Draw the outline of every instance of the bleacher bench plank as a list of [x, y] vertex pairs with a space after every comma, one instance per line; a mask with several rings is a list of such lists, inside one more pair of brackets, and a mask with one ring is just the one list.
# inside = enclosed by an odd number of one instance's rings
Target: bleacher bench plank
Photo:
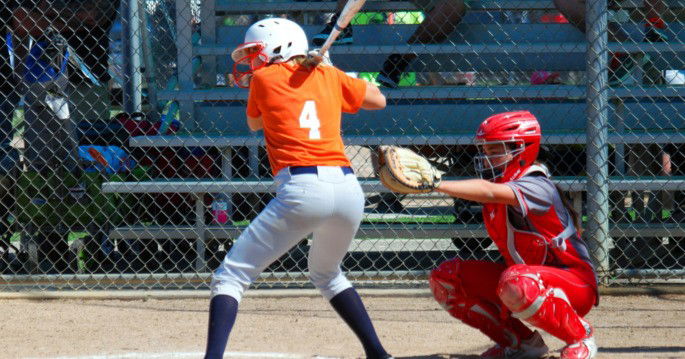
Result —
[[[444, 43], [449, 44], [522, 44], [580, 42], [585, 42], [585, 36], [572, 25], [566, 24], [467, 24], [460, 23]], [[404, 45], [418, 27], [417, 25], [398, 24], [394, 25], [380, 24], [358, 25], [353, 27], [354, 35], [354, 45], [376, 46], [383, 45]], [[242, 26], [225, 26], [217, 28], [216, 45], [236, 46], [248, 27]], [[321, 32], [321, 25], [304, 25], [303, 29], [309, 38]], [[629, 36], [633, 36], [641, 41], [642, 29], [636, 24], [625, 29]], [[336, 45], [332, 49], [339, 47], [347, 47], [351, 45]], [[675, 25], [677, 30], [681, 26]]]
[[[343, 134], [348, 136], [361, 135], [399, 135], [410, 137], [425, 135], [427, 132], [447, 135], [456, 134], [473, 133], [483, 119], [495, 113], [520, 110], [529, 110], [546, 123], [543, 131], [584, 131], [586, 125], [585, 104], [582, 99], [494, 99], [462, 100], [458, 99], [440, 98], [439, 99], [389, 100], [388, 105], [383, 111], [362, 111], [356, 114], [345, 114], [341, 125]], [[195, 128], [200, 128], [209, 133], [220, 133], [230, 135], [245, 135], [250, 133], [245, 121], [245, 109], [236, 102], [197, 102], [194, 110]], [[656, 116], [657, 122], [671, 121], [678, 118], [672, 111], [668, 113], [657, 112], [649, 116]], [[426, 88], [425, 96], [431, 96], [437, 93], [431, 88]], [[388, 96], [401, 95], [401, 91], [387, 91]], [[636, 123], [640, 124], [642, 120], [638, 117]], [[545, 121], [545, 119], [558, 119], [555, 121]], [[676, 109], [685, 105], [675, 105]], [[614, 107], [610, 106], [610, 115]]]
[[[372, 136], [397, 135], [408, 137], [425, 135], [426, 131], [448, 135], [472, 134], [482, 120], [494, 113], [521, 110], [529, 110], [539, 118], [547, 135], [585, 132], [587, 118], [585, 114], [584, 87], [564, 85], [536, 86], [499, 86], [487, 87], [465, 86], [431, 87], [425, 86], [383, 90], [388, 99], [388, 107], [382, 111], [365, 111], [354, 115], [346, 114], [342, 123], [343, 133], [349, 136], [362, 135]], [[634, 130], [666, 134], [670, 131], [674, 136], [672, 142], [667, 136], [658, 136], [663, 143], [674, 142], [682, 143], [684, 137], [676, 132], [685, 129], [685, 118], [680, 114], [685, 113], [685, 87], [632, 87], [609, 89], [609, 96], [622, 99], [623, 103], [621, 109], [612, 101], [609, 107], [610, 130]], [[209, 90], [161, 92], [160, 99], [191, 98], [196, 101], [194, 117], [197, 128], [201, 128], [208, 133], [221, 134], [225, 136], [260, 136], [251, 135], [244, 120], [245, 116], [244, 102], [248, 92], [241, 89], [224, 88]], [[650, 136], [638, 134], [639, 140], [650, 140]]]
[[[252, 193], [275, 192], [275, 182], [268, 180], [259, 181], [251, 180], [236, 180], [232, 181], [222, 180], [155, 180], [153, 181], [129, 182], [105, 182], [102, 186], [103, 193]], [[679, 177], [671, 178], [638, 178], [620, 177], [610, 179], [608, 186], [610, 191], [636, 191], [640, 190], [659, 191], [685, 191], [685, 180]], [[563, 191], [574, 192], [582, 192], [586, 190], [587, 180], [580, 177], [573, 179], [552, 179]], [[360, 179], [360, 183], [364, 192], [390, 192], [377, 180]]]
[[[428, 225], [427, 231], [423, 229], [427, 225], [404, 224], [382, 224], [362, 224], [355, 238], [398, 238], [398, 234], [414, 232], [413, 238], [417, 239], [452, 238], [457, 230], [464, 238], [466, 233], [471, 233], [471, 238], [482, 238], [488, 235], [482, 225], [434, 224]], [[182, 239], [198, 238], [202, 233], [206, 239], [219, 238], [217, 239], [237, 238], [245, 228], [244, 226], [208, 226], [201, 228], [186, 226], [173, 227], [165, 226], [131, 226], [127, 227], [118, 227], [111, 231], [109, 237], [113, 239], [163, 239], [167, 238]]]
[[[522, 45], [533, 44], [584, 43], [586, 39], [583, 33], [570, 24], [530, 23], [518, 24], [496, 23], [476, 23], [470, 24], [460, 23], [444, 42], [444, 44], [466, 45], [473, 44], [518, 44]], [[418, 25], [396, 24], [354, 25], [354, 45], [376, 46], [385, 45], [404, 45], [417, 29]], [[216, 45], [238, 46], [248, 26], [223, 26], [216, 29]], [[628, 23], [621, 27], [629, 39], [620, 44], [641, 43], [644, 37], [644, 26], [640, 23]], [[669, 27], [670, 39], [669, 46], [676, 46], [682, 43], [681, 39], [685, 36], [682, 23], [671, 23]], [[309, 38], [321, 32], [321, 25], [304, 25], [303, 29]], [[332, 47], [331, 51], [340, 48], [346, 48], [351, 45], [341, 45]], [[651, 45], [661, 45], [656, 43]]]
[[[133, 147], [175, 147], [179, 148], [198, 147], [214, 147], [218, 148], [248, 146], [265, 146], [264, 136], [240, 136], [220, 135], [214, 136], [172, 135], [170, 136], [138, 136], [130, 139], [129, 145]], [[349, 146], [360, 146], [399, 145], [403, 146], [414, 145], [469, 145], [473, 143], [474, 133], [466, 133], [459, 135], [359, 135], [343, 136], [345, 144]], [[626, 133], [620, 134], [613, 132], [609, 133], [608, 142], [612, 144], [665, 143], [685, 143], [685, 133], [673, 132], [643, 132]], [[587, 138], [585, 132], [570, 132], [561, 134], [547, 133], [543, 136], [543, 144], [553, 145], [586, 144]]]
[[[420, 58], [413, 62], [410, 71], [486, 71], [534, 70], [581, 71], [585, 69], [585, 36], [570, 24], [471, 24], [461, 23], [445, 42], [438, 44], [421, 44], [407, 45], [406, 41], [415, 31], [417, 25], [369, 25], [355, 26], [354, 45], [334, 46], [330, 51], [333, 62], [345, 71], [378, 71], [390, 53], [416, 53]], [[623, 27], [631, 39], [625, 43], [610, 43], [611, 50], [629, 52], [644, 51], [650, 55], [653, 65], [659, 68], [682, 68], [685, 37], [682, 24], [674, 23], [668, 29], [677, 35], [669, 43], [649, 44], [642, 43], [644, 33], [640, 24], [630, 24]], [[239, 44], [246, 28], [239, 26], [217, 27], [217, 44], [195, 47], [195, 55], [209, 55], [224, 56]], [[218, 61], [217, 71], [223, 73], [232, 71], [233, 62], [226, 58]], [[309, 38], [320, 31], [320, 26], [304, 26]]]
[[[432, 44], [410, 45], [406, 44], [388, 45], [352, 45], [333, 47], [330, 51], [331, 60], [342, 70], [348, 72], [378, 72], [390, 54], [401, 53], [414, 53], [418, 56], [407, 71], [433, 72], [446, 71], [505, 71], [509, 70], [532, 71], [542, 69], [553, 71], [583, 71], [586, 66], [585, 61], [586, 43], [573, 43], [543, 44], [482, 44], [462, 45]], [[610, 51], [633, 52], [643, 52], [649, 54], [655, 67], [662, 69], [679, 68], [685, 67], [685, 44], [666, 43], [652, 44], [617, 44], [613, 43], [609, 45]], [[194, 47], [194, 55], [205, 55], [226, 56], [236, 46], [216, 45], [204, 45]], [[227, 61], [218, 61], [218, 71], [224, 73], [229, 71], [231, 64]]]
[[[216, 0], [216, 12], [221, 15], [230, 14], [259, 13], [267, 13], [300, 12], [304, 11], [315, 12], [333, 12], [336, 8], [336, 1], [317, 2], [285, 1], [267, 2], [263, 1], [227, 0]], [[469, 2], [469, 9], [474, 10], [549, 10], [556, 8], [551, 0], [476, 0]], [[362, 11], [369, 12], [414, 11], [418, 9], [411, 1], [389, 1], [378, 0], [366, 2]], [[642, 0], [627, 0], [621, 2], [621, 7], [626, 8], [643, 7]], [[685, 7], [685, 0], [665, 0], [668, 8], [680, 8]]]
[[[431, 243], [423, 243], [420, 247], [411, 250], [441, 250], [441, 248], [436, 249], [436, 239], [445, 238], [487, 238], [488, 234], [483, 226], [479, 224], [468, 225], [460, 224], [423, 224], [419, 225], [407, 224], [362, 224], [355, 237], [357, 241], [352, 245], [351, 250], [362, 250], [363, 243], [367, 242], [367, 250], [378, 249], [376, 244], [363, 239], [385, 239], [410, 238], [419, 243], [430, 239]], [[193, 239], [202, 237], [208, 239], [236, 239], [246, 227], [240, 226], [213, 226], [202, 228], [186, 227], [144, 226], [117, 227], [110, 232], [110, 239]], [[685, 227], [675, 224], [643, 224], [620, 223], [610, 225], [609, 234], [612, 238], [625, 237], [685, 237]], [[397, 251], [399, 249], [395, 246], [384, 249]], [[416, 243], [410, 246], [417, 247]]]
[[[269, 14], [287, 12], [334, 12], [336, 8], [336, 1], [320, 2], [295, 2], [291, 1], [269, 2], [246, 1], [218, 0], [216, 4], [216, 13], [221, 15], [230, 14], [261, 13], [265, 13]], [[520, 1], [514, 0], [476, 0], [469, 3], [470, 10], [536, 10], [555, 9], [554, 4], [548, 0], [524, 0]], [[406, 1], [368, 1], [364, 6], [362, 10], [366, 12], [418, 11], [419, 9], [412, 2]]]
[[[496, 99], [500, 100], [511, 99], [573, 99], [586, 98], [585, 86], [565, 85], [532, 85], [528, 86], [434, 86], [404, 87], [392, 89], [384, 88], [382, 90], [388, 100], [411, 100], [416, 103], [422, 100], [438, 101], [443, 100], [472, 99]], [[216, 88], [218, 89], [179, 90], [171, 91], [167, 90], [159, 92], [158, 97], [162, 100], [175, 100], [180, 99], [198, 101], [247, 101], [248, 90], [232, 88]], [[640, 97], [659, 98], [676, 98], [683, 99], [685, 95], [685, 86], [635, 86], [633, 87], [617, 87], [608, 89], [610, 98], [636, 98]]]

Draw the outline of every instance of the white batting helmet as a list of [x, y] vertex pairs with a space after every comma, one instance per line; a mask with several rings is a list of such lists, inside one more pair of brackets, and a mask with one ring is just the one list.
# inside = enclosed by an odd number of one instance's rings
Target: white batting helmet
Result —
[[268, 63], [278, 63], [285, 62], [298, 55], [306, 55], [309, 49], [308, 42], [306, 35], [302, 28], [296, 23], [290, 20], [282, 18], [267, 18], [259, 21], [250, 26], [247, 31], [245, 36], [244, 43], [238, 46], [231, 54], [231, 58], [236, 62], [244, 58], [248, 53], [247, 49], [257, 47], [262, 54], [266, 55]]

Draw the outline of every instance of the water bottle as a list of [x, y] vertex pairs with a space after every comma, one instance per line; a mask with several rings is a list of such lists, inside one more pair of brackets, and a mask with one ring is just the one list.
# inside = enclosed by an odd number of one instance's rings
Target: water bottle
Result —
[[213, 223], [218, 224], [224, 224], [228, 222], [228, 204], [225, 200], [217, 199], [212, 202], [212, 209]]

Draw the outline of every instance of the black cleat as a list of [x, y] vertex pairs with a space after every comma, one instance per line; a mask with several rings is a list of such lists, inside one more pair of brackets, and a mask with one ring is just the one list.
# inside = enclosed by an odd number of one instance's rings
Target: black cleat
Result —
[[376, 80], [381, 86], [389, 88], [395, 88], [399, 86], [400, 79], [411, 61], [416, 56], [409, 54], [391, 54], [386, 60]]

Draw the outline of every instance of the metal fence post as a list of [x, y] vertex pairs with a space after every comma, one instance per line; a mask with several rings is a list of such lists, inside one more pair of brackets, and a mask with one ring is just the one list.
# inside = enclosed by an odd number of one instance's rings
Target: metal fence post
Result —
[[606, 281], [609, 267], [608, 252], [609, 247], [608, 224], [609, 199], [608, 192], [608, 84], [608, 31], [607, 0], [595, 0], [586, 2], [586, 32], [588, 44], [587, 53], [587, 114], [588, 118], [587, 127], [587, 182], [588, 200], [587, 209], [588, 219], [586, 232], [590, 247], [591, 255], [596, 265], [601, 281]]
[[[201, 36], [203, 45], [208, 45], [216, 43], [216, 17], [215, 0], [203, 0], [200, 16], [201, 16]], [[217, 56], [202, 56], [202, 84], [210, 88], [216, 86], [217, 80], [217, 71], [216, 64]]]
[[141, 111], [142, 95], [142, 78], [140, 70], [141, 66], [140, 51], [141, 50], [140, 31], [140, 9], [138, 0], [128, 0], [122, 2], [123, 17], [122, 15], [123, 36], [122, 40], [124, 47], [124, 62], [125, 66], [123, 99], [125, 112], [137, 112]]
[[[177, 66], [179, 89], [187, 91], [194, 89], [193, 76], [193, 65], [192, 61], [193, 57], [192, 49], [193, 45], [192, 40], [192, 35], [193, 31], [192, 24], [192, 15], [189, 0], [176, 0], [176, 28]], [[188, 99], [181, 99], [179, 102], [180, 110], [179, 114], [184, 127], [190, 131], [195, 130], [195, 125], [193, 101]]]
[[147, 112], [149, 118], [154, 121], [159, 120], [161, 109], [158, 109], [157, 86], [157, 78], [152, 48], [152, 40], [148, 28], [148, 24], [149, 24], [147, 11], [142, 3], [143, 0], [138, 0], [141, 11], [139, 11], [140, 21], [142, 25], [141, 28], [142, 46], [141, 46], [145, 67], [149, 108]]

